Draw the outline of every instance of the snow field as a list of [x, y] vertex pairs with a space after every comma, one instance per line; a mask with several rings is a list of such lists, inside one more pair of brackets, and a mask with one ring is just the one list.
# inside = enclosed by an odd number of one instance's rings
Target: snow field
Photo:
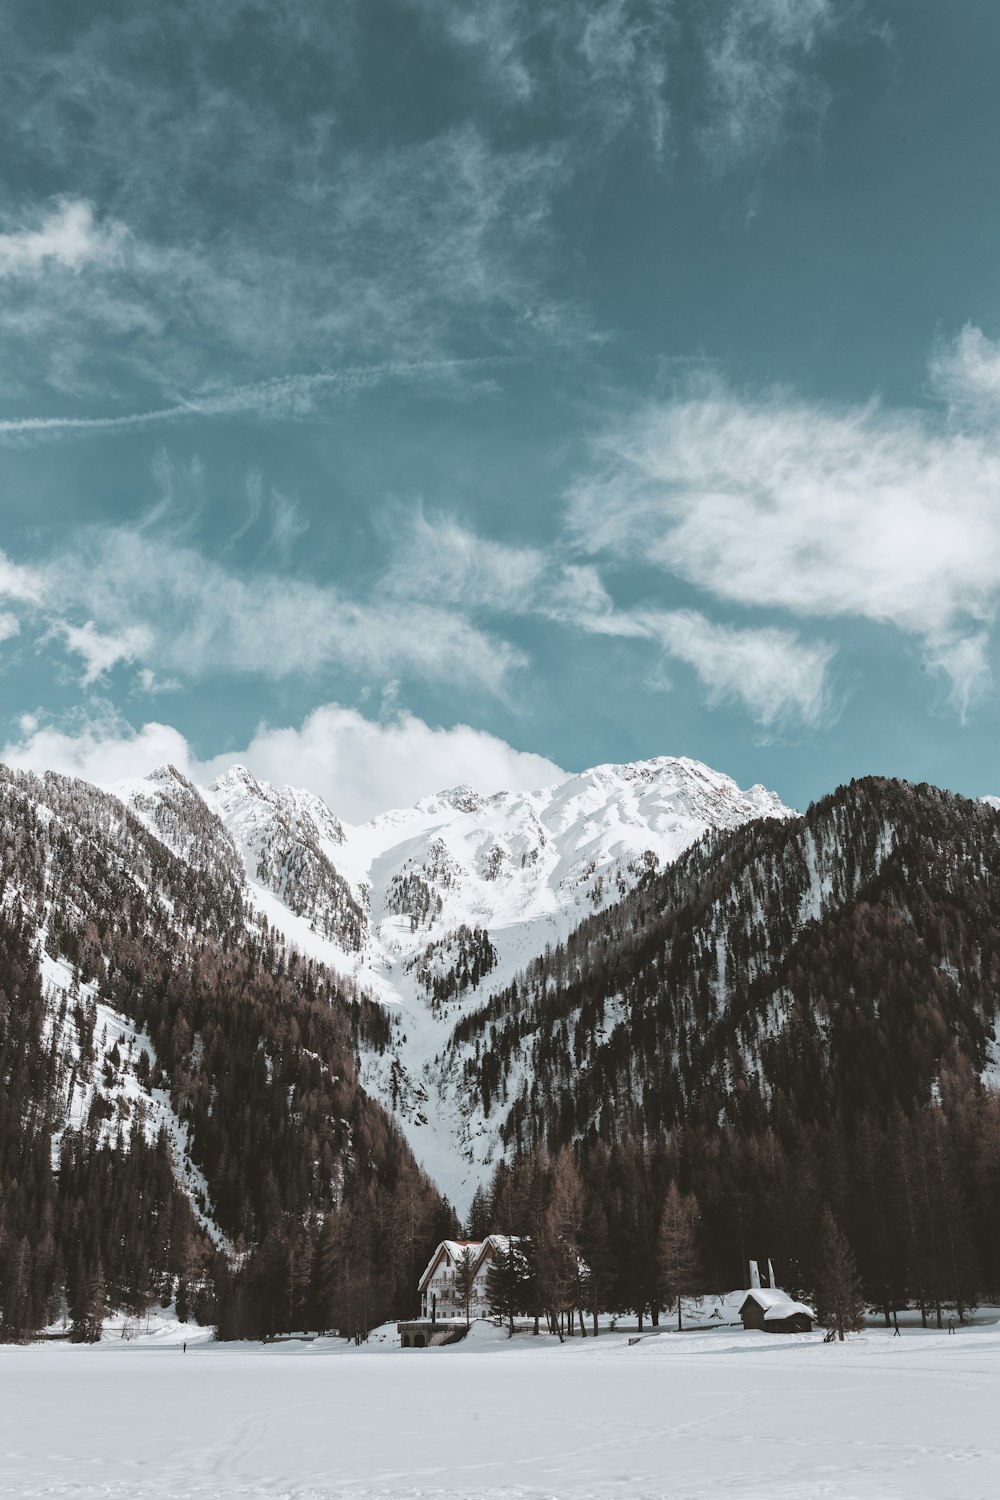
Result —
[[1000, 1388], [1000, 1329], [994, 1324], [946, 1332], [907, 1330], [899, 1340], [877, 1329], [838, 1345], [823, 1345], [820, 1335], [785, 1337], [725, 1330], [681, 1336], [661, 1333], [631, 1346], [625, 1333], [568, 1343], [498, 1338], [487, 1328], [471, 1342], [436, 1351], [400, 1351], [387, 1344], [358, 1349], [331, 1339], [260, 1346], [203, 1344], [144, 1346], [120, 1342], [77, 1348], [62, 1344], [0, 1349], [0, 1496], [117, 1500], [249, 1500], [414, 1500], [609, 1500], [734, 1500], [981, 1500], [996, 1493], [1000, 1440], [995, 1416]]

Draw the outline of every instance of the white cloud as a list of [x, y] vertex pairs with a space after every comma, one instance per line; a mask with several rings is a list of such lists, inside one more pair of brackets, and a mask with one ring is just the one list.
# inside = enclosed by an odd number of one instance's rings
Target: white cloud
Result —
[[694, 610], [649, 612], [638, 617], [652, 635], [658, 637], [671, 656], [693, 667], [706, 692], [710, 706], [730, 702], [740, 702], [757, 722], [769, 729], [796, 719], [814, 728], [824, 721], [830, 709], [827, 670], [837, 648], [828, 642], [803, 642], [795, 633], [775, 628], [738, 628], [714, 623]]
[[107, 784], [145, 775], [160, 765], [173, 762], [180, 770], [190, 769], [190, 752], [186, 740], [176, 729], [152, 721], [136, 732], [111, 712], [93, 719], [74, 729], [64, 729], [40, 723], [37, 715], [24, 715], [21, 722], [21, 739], [6, 743], [0, 752], [0, 758], [5, 764], [41, 774], [49, 770], [103, 784]]
[[949, 403], [958, 417], [981, 416], [994, 422], [1000, 407], [1000, 343], [989, 339], [976, 325], [966, 324], [954, 339], [940, 342], [933, 352], [929, 366], [931, 382], [935, 391]]
[[0, 550], [0, 599], [27, 604], [37, 604], [41, 602], [44, 591], [44, 580], [39, 572], [29, 567], [12, 562], [4, 552]]
[[794, 118], [803, 116], [816, 120], [829, 103], [830, 94], [812, 64], [820, 44], [829, 40], [849, 20], [850, 10], [834, 0], [728, 0], [720, 15], [718, 6], [706, 5], [701, 17], [707, 75], [708, 122], [699, 133], [702, 150], [721, 168], [749, 159], [763, 160], [778, 146]]
[[519, 613], [533, 608], [551, 565], [543, 550], [529, 546], [514, 546], [484, 538], [451, 514], [428, 515], [419, 507], [411, 513], [393, 512], [392, 519], [395, 556], [381, 582], [385, 589], [402, 597], [431, 598], [478, 608]]
[[1000, 448], [992, 435], [955, 431], [930, 414], [885, 411], [877, 405], [842, 409], [821, 408], [781, 397], [751, 400], [720, 390], [670, 404], [650, 407], [606, 435], [594, 472], [576, 487], [569, 509], [576, 541], [592, 552], [641, 558], [732, 604], [785, 609], [798, 617], [858, 616], [892, 625], [921, 639], [935, 663], [966, 680], [975, 651], [969, 645], [993, 619], [1000, 594]]
[[484, 795], [503, 789], [528, 790], [552, 784], [566, 775], [556, 764], [541, 756], [518, 751], [496, 736], [461, 724], [450, 728], [436, 728], [406, 712], [381, 724], [365, 718], [355, 711], [333, 704], [317, 708], [298, 729], [261, 727], [244, 751], [217, 757], [196, 768], [199, 778], [214, 776], [231, 764], [242, 762], [263, 779], [303, 786], [319, 793], [345, 820], [359, 822], [391, 807], [408, 806], [420, 798], [455, 785], [467, 784]]
[[270, 544], [281, 557], [288, 558], [295, 543], [308, 531], [310, 524], [297, 502], [275, 490], [271, 492], [271, 523]]
[[65, 624], [60, 627], [69, 651], [82, 657], [84, 664], [84, 671], [81, 681], [83, 686], [91, 686], [119, 662], [131, 663], [150, 649], [152, 638], [148, 628], [137, 625], [128, 627], [119, 634], [102, 634], [96, 627], [93, 620], [89, 620], [81, 627]]
[[[423, 17], [477, 62], [495, 97], [518, 110], [532, 108], [557, 112], [562, 129], [601, 146], [629, 129], [641, 135], [657, 160], [666, 154], [671, 110], [667, 99], [668, 59], [676, 28], [674, 0], [410, 0]], [[578, 147], [572, 155], [578, 166], [587, 160]]]
[[1, 611], [0, 616], [0, 642], [12, 639], [20, 632], [20, 623], [17, 617], [8, 611]]
[[978, 634], [955, 639], [943, 639], [930, 643], [926, 654], [929, 667], [947, 676], [950, 683], [950, 700], [964, 722], [970, 709], [987, 695], [991, 685], [992, 677], [989, 659], [989, 636], [984, 630]]
[[334, 588], [271, 572], [236, 574], [194, 550], [138, 528], [96, 528], [76, 534], [72, 548], [49, 562], [45, 569], [46, 591], [67, 618], [75, 611], [85, 614], [90, 625], [75, 628], [70, 646], [87, 657], [91, 681], [107, 666], [103, 653], [134, 661], [160, 675], [189, 681], [229, 674], [251, 674], [278, 680], [299, 674], [314, 675], [331, 666], [356, 674], [395, 675], [402, 672], [459, 687], [476, 686], [503, 695], [510, 672], [525, 660], [511, 645], [473, 627], [460, 612], [431, 603], [384, 599], [355, 601]]
[[813, 727], [823, 721], [829, 708], [827, 670], [837, 648], [826, 642], [804, 642], [794, 632], [773, 628], [736, 627], [715, 624], [696, 611], [616, 607], [595, 566], [564, 560], [561, 543], [549, 550], [504, 544], [481, 537], [451, 516], [429, 516], [420, 508], [403, 523], [396, 516], [400, 554], [382, 584], [403, 597], [432, 597], [492, 611], [540, 617], [598, 635], [654, 641], [673, 658], [693, 667], [710, 704], [739, 700], [760, 724], [769, 727], [797, 718]]
[[114, 266], [120, 264], [127, 235], [123, 225], [111, 221], [101, 226], [95, 220], [92, 205], [86, 201], [64, 200], [33, 229], [21, 229], [0, 235], [0, 277], [30, 274], [43, 270], [47, 265], [60, 266], [76, 272], [86, 265]]
[[304, 787], [321, 795], [342, 818], [359, 823], [388, 808], [409, 805], [418, 799], [454, 785], [467, 784], [485, 795], [501, 789], [526, 790], [558, 782], [566, 773], [544, 757], [520, 752], [495, 736], [462, 725], [438, 729], [406, 713], [387, 723], [376, 723], [351, 710], [332, 704], [317, 708], [299, 728], [260, 728], [245, 749], [198, 762], [184, 737], [172, 727], [152, 721], [136, 732], [115, 714], [106, 714], [71, 730], [41, 725], [30, 715], [24, 719], [21, 738], [0, 748], [2, 762], [41, 773], [48, 769], [108, 785], [144, 775], [168, 761], [203, 785], [232, 764], [242, 763], [262, 779]]

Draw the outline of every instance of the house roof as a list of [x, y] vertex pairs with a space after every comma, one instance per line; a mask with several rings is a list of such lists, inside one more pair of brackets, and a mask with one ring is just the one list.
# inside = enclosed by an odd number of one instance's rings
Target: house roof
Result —
[[422, 1290], [443, 1257], [447, 1258], [451, 1263], [456, 1264], [466, 1249], [471, 1250], [477, 1264], [483, 1247], [483, 1242], [467, 1240], [443, 1240], [436, 1248], [432, 1257], [418, 1283], [418, 1289]]
[[493, 1252], [504, 1254], [517, 1247], [521, 1237], [492, 1234], [482, 1241], [466, 1240], [444, 1240], [440, 1242], [419, 1280], [418, 1290], [422, 1292], [443, 1258], [453, 1265], [457, 1263], [466, 1248], [473, 1252], [475, 1272], [478, 1273], [488, 1255]]
[[755, 1288], [748, 1291], [740, 1307], [741, 1313], [747, 1301], [753, 1299], [764, 1312], [764, 1321], [780, 1321], [797, 1314], [803, 1314], [814, 1320], [816, 1316], [815, 1311], [803, 1303], [796, 1300], [779, 1288], [760, 1289]]

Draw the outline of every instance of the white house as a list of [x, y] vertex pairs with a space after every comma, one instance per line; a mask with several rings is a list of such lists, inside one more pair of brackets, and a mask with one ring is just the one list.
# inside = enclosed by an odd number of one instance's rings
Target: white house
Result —
[[419, 1282], [421, 1317], [440, 1320], [466, 1318], [466, 1307], [456, 1282], [459, 1262], [466, 1250], [471, 1251], [474, 1267], [474, 1283], [468, 1311], [470, 1318], [486, 1318], [490, 1313], [486, 1282], [490, 1262], [497, 1251], [506, 1252], [510, 1242], [506, 1236], [490, 1235], [484, 1241], [444, 1240], [437, 1247]]

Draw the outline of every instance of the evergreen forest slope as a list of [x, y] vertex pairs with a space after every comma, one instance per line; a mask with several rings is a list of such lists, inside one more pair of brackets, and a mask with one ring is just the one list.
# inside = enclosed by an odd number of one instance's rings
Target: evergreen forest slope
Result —
[[357, 1050], [384, 1046], [388, 1030], [383, 1008], [344, 992], [335, 974], [296, 951], [246, 907], [226, 837], [197, 794], [178, 779], [172, 805], [158, 812], [180, 856], [114, 797], [79, 781], [0, 770], [0, 1096], [0, 1333], [9, 1340], [63, 1315], [87, 1338], [99, 1305], [140, 1311], [156, 1294], [180, 1299], [229, 1332], [272, 1332], [283, 1327], [364, 1324], [389, 1308], [409, 1306], [428, 1240], [452, 1225], [452, 1216], [385, 1112], [357, 1083]]
[[818, 1122], [912, 1109], [930, 1098], [943, 1070], [989, 1070], [1000, 995], [1000, 817], [994, 808], [924, 786], [867, 778], [844, 787], [796, 819], [758, 821], [733, 831], [711, 832], [665, 871], [652, 873], [615, 906], [588, 919], [454, 1028], [450, 1060], [485, 1111], [501, 1117], [500, 1136], [514, 1150], [580, 1139], [651, 1138], [680, 1124], [730, 1124], [747, 1132], [793, 1120]]

